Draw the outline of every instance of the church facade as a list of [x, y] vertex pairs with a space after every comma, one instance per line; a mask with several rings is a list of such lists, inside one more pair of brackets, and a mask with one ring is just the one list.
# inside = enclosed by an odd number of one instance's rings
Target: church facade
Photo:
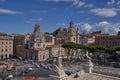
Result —
[[32, 34], [26, 34], [25, 38], [24, 45], [20, 45], [16, 47], [19, 47], [17, 49], [19, 50], [17, 50], [19, 54], [19, 56], [20, 56], [25, 59], [29, 59], [33, 60], [42, 61], [47, 60], [49, 57], [49, 50], [47, 49], [46, 48], [47, 45], [44, 38], [44, 34], [40, 32], [40, 25], [39, 24], [35, 24], [34, 30]]
[[71, 42], [80, 43], [80, 41], [79, 36], [80, 38], [79, 33], [78, 27], [77, 29], [74, 25], [74, 22], [72, 21], [70, 21], [69, 26], [69, 28], [60, 28], [56, 30], [56, 45], [57, 43], [60, 44], [58, 43]]

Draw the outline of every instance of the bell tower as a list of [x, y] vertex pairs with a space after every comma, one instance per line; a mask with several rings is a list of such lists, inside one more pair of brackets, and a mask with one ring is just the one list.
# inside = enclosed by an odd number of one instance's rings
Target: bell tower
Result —
[[74, 23], [71, 19], [70, 24], [70, 28], [73, 28], [74, 27]]
[[35, 32], [40, 32], [40, 25], [39, 24], [35, 24], [34, 31]]
[[76, 44], [76, 37], [77, 33], [76, 35], [77, 31], [78, 30], [74, 27], [74, 23], [71, 19], [69, 26], [69, 31], [68, 29], [69, 33], [68, 39], [70, 39], [67, 41], [75, 42]]

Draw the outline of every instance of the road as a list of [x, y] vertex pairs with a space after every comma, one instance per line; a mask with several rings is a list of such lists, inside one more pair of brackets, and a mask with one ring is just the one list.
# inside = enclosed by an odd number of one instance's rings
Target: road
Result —
[[[23, 62], [21, 62], [21, 65], [18, 66], [16, 66], [16, 71], [13, 71], [13, 70], [12, 71], [8, 71], [6, 70], [6, 72], [5, 73], [6, 75], [5, 76], [8, 77], [8, 75], [13, 75], [14, 78], [16, 78], [16, 77], [19, 78], [20, 77], [32, 76], [32, 77], [41, 77], [44, 78], [45, 77], [45, 78], [49, 78], [49, 75], [52, 75], [52, 74], [55, 75], [55, 72], [50, 70], [48, 68], [40, 67], [39, 68], [35, 67], [35, 64], [31, 64], [31, 63], [23, 63]], [[2, 78], [2, 71], [3, 69], [0, 69], [0, 78]], [[28, 72], [25, 72], [26, 70], [28, 70], [28, 68], [32, 68], [32, 70], [29, 70]], [[24, 73], [22, 73], [24, 71]], [[17, 71], [17, 72], [16, 72]]]

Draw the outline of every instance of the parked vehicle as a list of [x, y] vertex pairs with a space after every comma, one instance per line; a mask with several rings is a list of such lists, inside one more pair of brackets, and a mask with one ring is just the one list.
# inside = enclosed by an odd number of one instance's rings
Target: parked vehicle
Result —
[[13, 75], [8, 75], [8, 78], [13, 78]]
[[34, 69], [30, 67], [30, 68], [27, 69], [30, 70], [30, 71]]

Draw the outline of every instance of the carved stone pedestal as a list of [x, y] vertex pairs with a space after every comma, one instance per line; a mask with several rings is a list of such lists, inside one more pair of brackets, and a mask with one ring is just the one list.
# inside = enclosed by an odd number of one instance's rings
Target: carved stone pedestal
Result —
[[88, 63], [83, 64], [83, 67], [86, 73], [92, 73], [93, 69], [93, 65], [94, 66], [92, 62], [90, 61], [86, 62]]

